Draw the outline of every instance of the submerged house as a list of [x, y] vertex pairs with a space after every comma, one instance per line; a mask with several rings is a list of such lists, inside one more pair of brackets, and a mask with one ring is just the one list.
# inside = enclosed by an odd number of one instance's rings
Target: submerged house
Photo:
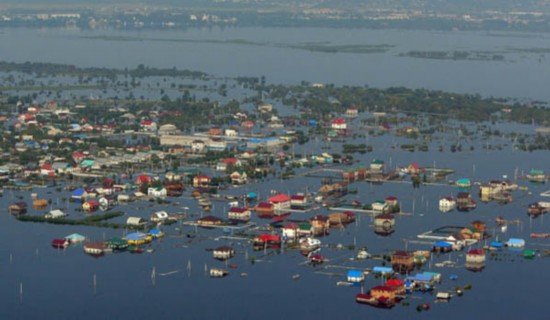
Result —
[[228, 218], [232, 220], [247, 221], [251, 220], [251, 212], [249, 209], [245, 208], [235, 207], [231, 207], [228, 212]]
[[414, 258], [413, 254], [407, 251], [398, 250], [400, 251], [395, 251], [391, 256], [391, 264], [393, 269], [397, 272], [404, 273], [412, 271], [414, 268]]
[[27, 204], [24, 202], [17, 202], [13, 204], [11, 204], [8, 208], [8, 212], [13, 215], [21, 215], [26, 213], [27, 211]]
[[235, 255], [235, 251], [232, 247], [226, 246], [220, 246], [222, 247], [215, 248], [213, 251], [213, 256], [215, 259], [222, 260], [222, 261], [227, 260], [231, 258]]

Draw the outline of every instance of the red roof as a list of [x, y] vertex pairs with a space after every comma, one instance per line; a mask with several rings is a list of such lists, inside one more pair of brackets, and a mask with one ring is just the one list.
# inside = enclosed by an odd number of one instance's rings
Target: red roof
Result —
[[282, 193], [275, 196], [269, 198], [268, 201], [272, 203], [277, 203], [286, 202], [290, 201], [290, 197]]
[[282, 228], [287, 229], [298, 229], [298, 225], [294, 223], [288, 223]]
[[245, 208], [235, 207], [233, 207], [229, 209], [229, 212], [238, 213], [243, 213], [249, 210]]
[[384, 200], [389, 201], [397, 201], [398, 199], [397, 197], [393, 196], [389, 196]]
[[273, 206], [273, 204], [264, 202], [260, 202], [257, 206], [257, 208], [272, 208]]
[[143, 121], [142, 120], [141, 125], [145, 126], [149, 126], [153, 124], [153, 121]]
[[389, 292], [395, 291], [395, 289], [391, 287], [387, 286], [383, 286], [379, 285], [381, 286], [376, 286], [371, 288], [371, 292], [372, 290], [381, 291], [391, 291]]
[[150, 183], [152, 178], [146, 175], [141, 175], [136, 178], [135, 182], [138, 184]]
[[336, 118], [338, 119], [334, 119], [332, 122], [332, 124], [346, 124], [346, 121], [345, 120], [341, 118]]
[[291, 198], [291, 200], [298, 200], [303, 201], [305, 198], [305, 196], [301, 195], [292, 195]]
[[242, 126], [245, 127], [252, 127], [254, 126], [254, 122], [250, 121], [244, 121], [243, 123], [242, 121]]
[[226, 158], [222, 160], [224, 162], [222, 163], [229, 164], [234, 164], [238, 163], [239, 160], [236, 158]]
[[258, 239], [264, 242], [271, 242], [275, 241], [276, 242], [280, 241], [280, 237], [277, 235], [265, 234], [263, 234], [259, 236]]
[[483, 255], [486, 253], [483, 250], [479, 249], [472, 249], [467, 252], [467, 255]]
[[398, 279], [389, 279], [386, 283], [385, 285], [389, 287], [400, 287], [405, 285], [405, 284], [402, 280]]
[[41, 168], [41, 169], [46, 170], [52, 170], [52, 164], [43, 164]]

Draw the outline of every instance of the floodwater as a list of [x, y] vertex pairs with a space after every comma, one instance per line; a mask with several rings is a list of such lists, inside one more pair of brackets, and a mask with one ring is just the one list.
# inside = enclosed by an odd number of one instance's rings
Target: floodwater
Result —
[[[141, 31], [41, 29], [4, 29], [0, 36], [0, 60], [21, 62], [48, 62], [101, 67], [135, 67], [140, 64], [157, 67], [174, 67], [202, 71], [219, 76], [265, 76], [268, 83], [298, 83], [302, 81], [380, 87], [402, 86], [523, 99], [550, 100], [550, 95], [545, 85], [550, 79], [550, 61], [547, 56], [549, 39], [547, 34], [381, 30], [350, 29], [262, 28], [195, 29], [175, 31]], [[399, 56], [410, 51], [423, 51], [468, 52], [472, 58], [479, 54], [502, 55], [505, 59], [501, 61], [419, 59]], [[330, 53], [306, 50], [310, 44], [337, 48], [341, 46], [376, 46], [387, 45], [388, 51], [380, 53]]]
[[[389, 319], [406, 318], [461, 319], [472, 317], [545, 319], [549, 308], [544, 302], [550, 277], [545, 271], [550, 268], [550, 259], [541, 257], [525, 261], [518, 252], [504, 251], [495, 259], [487, 259], [486, 268], [478, 274], [464, 269], [464, 252], [436, 257], [424, 269], [443, 273], [442, 291], [472, 283], [473, 289], [445, 304], [435, 304], [429, 312], [416, 313], [416, 304], [427, 302], [432, 304], [435, 296], [414, 294], [408, 307], [400, 305], [389, 311], [356, 304], [353, 297], [361, 290], [356, 287], [337, 287], [335, 282], [345, 280], [346, 269], [331, 268], [332, 276], [313, 272], [317, 269], [303, 263], [307, 260], [296, 251], [256, 252], [245, 242], [220, 238], [222, 230], [197, 229], [198, 236], [191, 239], [185, 235], [196, 231], [193, 227], [170, 226], [165, 228], [166, 237], [152, 245], [155, 252], [139, 254], [122, 253], [93, 258], [85, 254], [80, 245], [57, 251], [50, 246], [50, 240], [78, 232], [95, 241], [123, 235], [123, 230], [51, 225], [19, 222], [4, 210], [0, 216], [3, 243], [0, 247], [0, 297], [4, 303], [0, 313], [1, 319], [39, 319], [44, 317], [62, 319], [126, 319], [135, 318], [188, 319], [353, 319], [382, 316]], [[298, 83], [303, 80], [328, 83], [381, 86], [407, 86], [522, 98], [548, 99], [548, 63], [529, 55], [510, 62], [421, 60], [396, 56], [401, 52], [412, 50], [443, 50], [463, 48], [482, 50], [512, 46], [527, 48], [540, 47], [542, 35], [531, 37], [497, 37], [479, 33], [461, 33], [348, 30], [272, 29], [197, 30], [170, 32], [124, 33], [116, 31], [91, 31], [9, 29], [0, 34], [0, 59], [10, 61], [34, 61], [68, 63], [83, 66], [131, 67], [140, 63], [153, 66], [186, 68], [223, 76], [267, 76], [268, 82]], [[426, 186], [414, 190], [410, 184], [386, 183], [380, 186], [357, 181], [358, 193], [346, 196], [346, 200], [368, 203], [390, 196], [398, 197], [403, 211], [413, 215], [398, 216], [395, 232], [387, 237], [375, 235], [369, 215], [360, 215], [358, 221], [321, 239], [324, 244], [342, 244], [344, 249], [321, 248], [321, 253], [330, 260], [328, 264], [359, 268], [378, 266], [380, 261], [351, 261], [357, 250], [346, 249], [347, 245], [366, 246], [373, 255], [396, 249], [429, 249], [428, 245], [415, 244], [416, 235], [443, 225], [467, 226], [474, 220], [485, 220], [495, 239], [504, 241], [511, 237], [525, 238], [529, 249], [544, 250], [549, 240], [529, 239], [531, 232], [548, 232], [548, 218], [527, 219], [526, 210], [527, 203], [544, 200], [540, 195], [549, 186], [518, 181], [529, 190], [513, 192], [514, 201], [506, 205], [479, 202], [475, 185], [471, 191], [479, 205], [474, 211], [441, 213], [436, 205], [440, 196], [455, 195], [459, 190], [452, 185]], [[430, 151], [410, 153], [390, 146], [408, 141], [386, 135], [356, 138], [355, 143], [373, 144], [374, 152], [355, 156], [360, 165], [367, 165], [374, 159], [383, 159], [388, 167], [405, 166], [414, 161], [423, 166], [449, 167], [455, 170], [450, 180], [467, 177], [477, 182], [515, 176], [534, 168], [550, 171], [548, 151], [524, 152], [514, 151], [509, 140], [502, 150], [483, 150], [484, 141], [460, 141], [476, 149], [451, 153], [448, 146], [461, 140], [450, 132], [444, 139], [431, 142]], [[214, 43], [162, 41], [115, 41], [83, 39], [83, 35], [111, 35], [150, 38], [211, 39], [240, 39], [278, 43], [296, 43], [322, 41], [341, 44], [395, 44], [389, 52], [377, 54], [332, 54], [277, 47]], [[301, 177], [290, 180], [272, 179], [221, 192], [238, 196], [254, 190], [265, 199], [273, 189], [289, 194], [319, 190], [321, 178]], [[146, 201], [117, 206], [127, 214], [115, 221], [122, 222], [129, 216], [149, 217], [154, 211], [182, 212], [199, 213], [195, 200], [189, 199], [189, 189], [182, 198], [170, 199], [170, 204], [158, 206]], [[238, 252], [230, 262], [239, 266], [225, 279], [212, 279], [205, 274], [205, 268], [226, 266], [215, 260], [207, 249], [231, 244]], [[75, 203], [65, 202], [71, 194], [51, 188], [34, 189], [41, 197], [52, 199], [52, 208], [64, 208], [73, 217], [82, 216]], [[341, 142], [326, 143], [314, 139], [295, 151], [301, 153], [341, 152]], [[30, 192], [6, 191], [0, 201], [3, 208], [21, 199], [31, 204]], [[509, 226], [505, 234], [495, 227], [494, 220], [498, 215], [510, 220], [521, 219], [524, 224]], [[291, 220], [307, 219], [316, 213], [329, 214], [328, 210], [322, 207], [311, 213], [292, 213]], [[211, 214], [224, 218], [228, 204], [216, 201]], [[448, 259], [456, 262], [456, 268], [437, 268], [434, 264]], [[366, 281], [367, 288], [381, 283], [370, 275]], [[532, 126], [521, 126], [518, 130], [532, 132]], [[509, 128], [508, 124], [496, 123], [497, 129]], [[151, 278], [153, 268], [157, 271], [154, 283]], [[451, 274], [458, 275], [458, 280], [448, 280]], [[269, 221], [253, 218], [255, 222], [263, 224]], [[29, 214], [44, 214], [30, 208]], [[444, 152], [438, 152], [438, 145], [444, 145]], [[299, 280], [291, 280], [294, 274], [300, 274]]]

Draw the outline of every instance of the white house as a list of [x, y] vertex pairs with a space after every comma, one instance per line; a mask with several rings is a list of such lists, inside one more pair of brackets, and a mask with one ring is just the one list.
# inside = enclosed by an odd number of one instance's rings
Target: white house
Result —
[[229, 137], [236, 137], [238, 134], [238, 132], [234, 129], [225, 129], [225, 135]]
[[167, 220], [169, 216], [167, 212], [163, 211], [157, 211], [151, 215], [150, 220], [153, 222], [161, 222]]
[[206, 146], [205, 142], [201, 140], [193, 140], [191, 144], [191, 148], [192, 152], [201, 152], [205, 150]]
[[129, 217], [127, 220], [127, 225], [137, 226], [145, 224], [146, 222], [143, 218], [139, 217]]
[[235, 207], [231, 207], [228, 212], [228, 218], [233, 220], [248, 221], [250, 220], [251, 216], [251, 212], [249, 209], [245, 208]]
[[63, 212], [64, 211], [58, 209], [54, 209], [47, 213], [46, 213], [44, 217], [47, 219], [52, 219], [59, 218], [67, 216], [67, 214]]
[[337, 130], [343, 130], [347, 129], [347, 124], [345, 120], [341, 118], [337, 118], [337, 119], [332, 120], [331, 124], [331, 128]]
[[159, 198], [163, 198], [167, 196], [167, 192], [166, 188], [162, 187], [158, 187], [156, 188], [148, 188], [147, 193], [148, 196], [151, 197]]

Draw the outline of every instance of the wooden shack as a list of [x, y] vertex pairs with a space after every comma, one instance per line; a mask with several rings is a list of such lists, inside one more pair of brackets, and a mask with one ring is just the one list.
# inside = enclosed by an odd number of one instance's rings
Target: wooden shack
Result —
[[18, 202], [13, 204], [8, 207], [8, 212], [13, 215], [21, 215], [26, 213], [27, 211], [27, 204], [24, 202]]
[[33, 209], [38, 210], [45, 210], [48, 206], [48, 201], [45, 199], [36, 199], [32, 201], [32, 203]]

